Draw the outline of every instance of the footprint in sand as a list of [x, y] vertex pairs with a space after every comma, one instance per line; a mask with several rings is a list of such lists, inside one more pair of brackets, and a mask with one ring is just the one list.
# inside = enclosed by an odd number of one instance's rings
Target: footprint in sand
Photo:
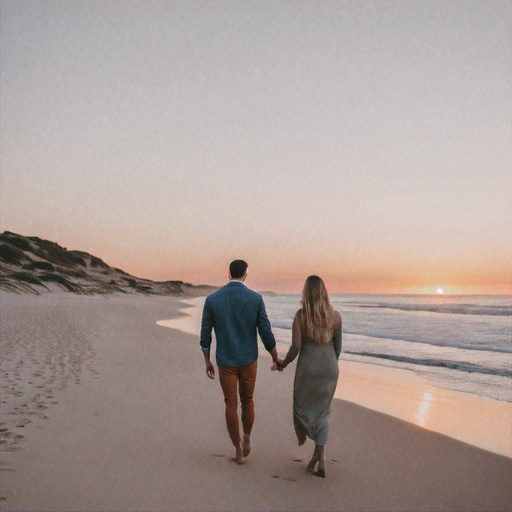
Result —
[[283, 480], [289, 482], [296, 482], [296, 480], [292, 478], [282, 477], [278, 475], [270, 475], [271, 478]]
[[10, 445], [3, 448], [2, 447], [2, 451], [9, 452], [14, 452], [19, 451], [23, 448], [20, 447]]
[[24, 436], [20, 434], [17, 434], [8, 430], [1, 432], [1, 438], [0, 443], [3, 444], [13, 444], [24, 438]]
[[210, 456], [215, 457], [226, 457], [226, 455], [222, 454], [210, 454]]

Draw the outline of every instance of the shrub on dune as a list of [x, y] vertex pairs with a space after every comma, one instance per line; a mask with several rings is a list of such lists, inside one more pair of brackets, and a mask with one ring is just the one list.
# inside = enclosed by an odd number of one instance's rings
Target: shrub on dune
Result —
[[8, 276], [7, 277], [11, 279], [41, 286], [46, 287], [38, 277], [31, 273], [27, 272], [19, 271], [21, 272], [16, 272]]
[[23, 268], [29, 270], [33, 270], [37, 269], [49, 271], [54, 271], [54, 267], [51, 263], [47, 262], [39, 261], [34, 261], [23, 265]]
[[80, 287], [72, 283], [63, 277], [57, 274], [49, 273], [44, 273], [39, 276], [40, 280], [47, 282], [52, 282], [57, 284], [72, 292], [81, 292]]
[[71, 261], [75, 264], [79, 265], [83, 267], [87, 267], [87, 263], [85, 262], [84, 258], [70, 254], [68, 256]]
[[64, 274], [72, 277], [81, 278], [86, 278], [88, 274], [84, 271], [79, 269], [76, 270], [68, 267], [69, 268], [63, 267], [61, 267], [56, 270], [62, 274]]
[[94, 267], [101, 267], [108, 268], [108, 265], [102, 260], [101, 259], [94, 256], [91, 256], [91, 266]]
[[13, 264], [18, 265], [23, 261], [30, 260], [21, 249], [4, 242], [0, 246], [0, 259], [5, 262]]
[[67, 249], [64, 248], [53, 242], [41, 239], [37, 237], [31, 237], [31, 240], [37, 245], [37, 249], [33, 250], [34, 253], [39, 256], [50, 261], [70, 266], [73, 266], [74, 264], [68, 253]]
[[91, 256], [87, 253], [82, 251], [72, 250], [73, 251], [68, 251], [68, 255], [69, 257], [74, 263], [84, 267], [87, 267], [87, 262], [86, 264], [85, 258], [89, 257]]
[[32, 251], [32, 247], [29, 241], [25, 238], [14, 234], [9, 232], [4, 232], [1, 237], [2, 241], [6, 241], [13, 246], [15, 246], [24, 251]]
[[25, 292], [34, 294], [38, 295], [40, 293], [36, 289], [32, 287], [30, 283], [23, 281], [17, 280], [13, 280], [8, 277], [4, 276], [0, 276], [0, 288], [9, 292], [17, 293], [21, 293]]

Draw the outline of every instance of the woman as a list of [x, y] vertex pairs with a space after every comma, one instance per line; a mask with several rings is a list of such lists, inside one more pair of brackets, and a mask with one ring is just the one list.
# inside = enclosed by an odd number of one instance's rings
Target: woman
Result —
[[[319, 477], [325, 477], [325, 457], [324, 448], [328, 435], [328, 423], [332, 399], [336, 388], [339, 370], [338, 361], [341, 352], [342, 320], [340, 313], [333, 310], [324, 282], [319, 276], [311, 276], [306, 279], [302, 295], [302, 308], [298, 310], [293, 321], [292, 334], [292, 344], [283, 362], [283, 369], [299, 355], [294, 382], [293, 409], [294, 428], [300, 445], [304, 445], [307, 436], [315, 442], [315, 450], [306, 470]], [[318, 463], [318, 470], [314, 470]]]

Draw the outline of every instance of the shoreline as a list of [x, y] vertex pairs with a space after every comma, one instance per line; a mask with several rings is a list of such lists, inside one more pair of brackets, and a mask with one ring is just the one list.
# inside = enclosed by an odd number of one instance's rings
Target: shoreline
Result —
[[[340, 376], [334, 398], [348, 401], [377, 412], [381, 412], [431, 431], [439, 433], [506, 457], [512, 458], [512, 411], [510, 402], [505, 402], [482, 396], [433, 386], [420, 376], [409, 370], [368, 363], [339, 360]], [[201, 307], [205, 299], [200, 297], [184, 301], [187, 306], [180, 311], [182, 316], [169, 320], [161, 320], [156, 323], [161, 326], [176, 329], [195, 336], [199, 336]], [[278, 343], [278, 349], [281, 353], [285, 345]], [[293, 371], [294, 362], [288, 371]]]
[[[25, 413], [21, 403], [12, 417], [2, 408], [2, 426], [29, 416], [33, 422], [12, 430], [23, 433], [24, 439], [2, 446], [1, 511], [110, 511], [114, 512], [197, 511], [436, 511], [510, 511], [512, 460], [344, 400], [333, 400], [327, 451], [327, 479], [312, 477], [304, 469], [313, 449], [310, 441], [299, 448], [293, 432], [292, 409], [293, 372], [270, 372], [271, 360], [267, 352], [261, 351], [255, 396], [256, 418], [252, 441], [253, 451], [242, 467], [229, 461], [234, 451], [225, 427], [224, 404], [219, 382], [207, 379], [196, 336], [157, 325], [158, 319], [176, 317], [189, 308], [178, 299], [166, 297], [86, 296], [59, 294], [52, 296], [2, 296], [2, 357], [2, 379], [16, 377], [23, 396], [10, 395], [9, 387], [1, 398], [32, 404], [30, 394], [40, 395], [33, 406], [43, 405], [46, 419]], [[26, 387], [32, 381], [35, 391]]]

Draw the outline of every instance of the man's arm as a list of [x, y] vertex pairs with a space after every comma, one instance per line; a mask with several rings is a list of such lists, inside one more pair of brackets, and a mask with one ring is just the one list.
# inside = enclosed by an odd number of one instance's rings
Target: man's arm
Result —
[[210, 360], [210, 350], [204, 350], [203, 348], [202, 352], [203, 351], [206, 367], [206, 372], [207, 376], [211, 379], [215, 379], [215, 370], [213, 365]]
[[208, 301], [208, 298], [207, 298], [204, 305], [202, 318], [200, 338], [200, 345], [204, 356], [206, 367], [206, 374], [210, 379], [214, 379], [215, 375], [215, 371], [213, 365], [210, 360], [210, 349], [212, 341], [212, 335], [213, 321]]
[[276, 347], [276, 343], [266, 311], [262, 296], [261, 298], [258, 314], [257, 324], [258, 332], [266, 349], [270, 354], [274, 362], [274, 369], [282, 370], [282, 360], [278, 357], [278, 353]]

